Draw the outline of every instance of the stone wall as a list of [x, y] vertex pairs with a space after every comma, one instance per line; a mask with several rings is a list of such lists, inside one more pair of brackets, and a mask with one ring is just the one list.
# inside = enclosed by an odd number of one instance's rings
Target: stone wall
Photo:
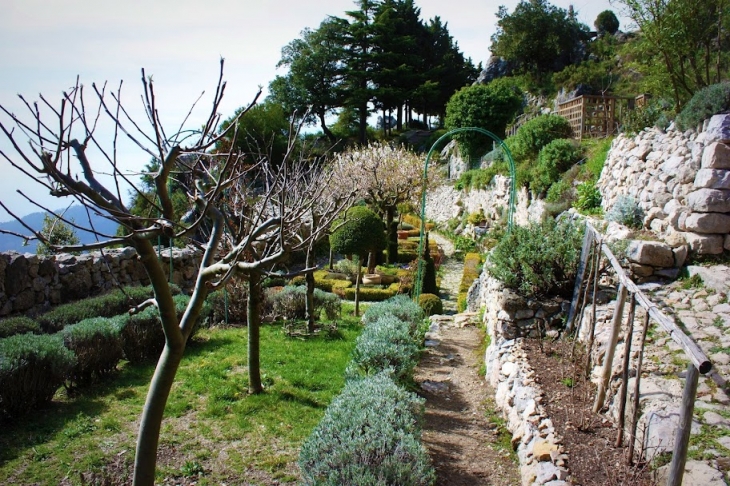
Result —
[[700, 254], [718, 254], [730, 249], [730, 141], [730, 115], [717, 115], [705, 122], [699, 130], [683, 132], [671, 129], [665, 132], [655, 128], [643, 131], [634, 137], [618, 136], [613, 143], [597, 185], [602, 193], [604, 210], [610, 210], [621, 194], [634, 197], [645, 212], [644, 225], [673, 247], [688, 245], [690, 251]]
[[[134, 248], [124, 248], [84, 254], [76, 256], [67, 254], [44, 257], [39, 255], [10, 252], [0, 254], [0, 317], [16, 314], [31, 314], [44, 311], [52, 306], [102, 293], [120, 285], [148, 285], [149, 279]], [[172, 250], [173, 268], [172, 282], [184, 288], [192, 287], [203, 254], [191, 248]], [[170, 249], [161, 250], [161, 258], [165, 272], [169, 275]]]

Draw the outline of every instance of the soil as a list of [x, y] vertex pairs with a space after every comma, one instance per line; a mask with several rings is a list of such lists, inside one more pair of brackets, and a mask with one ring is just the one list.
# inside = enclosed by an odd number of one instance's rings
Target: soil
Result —
[[576, 345], [571, 361], [572, 342], [563, 340], [527, 340], [522, 343], [535, 374], [535, 379], [543, 391], [543, 404], [556, 429], [556, 433], [560, 436], [569, 459], [567, 465], [570, 471], [574, 485], [591, 486], [647, 486], [654, 485], [647, 467], [640, 465], [634, 468], [626, 465], [628, 447], [614, 447], [617, 429], [608, 419], [592, 411], [596, 390], [595, 385], [584, 376], [585, 356], [581, 347]]
[[[416, 371], [415, 380], [422, 385], [425, 381], [432, 386], [420, 393], [426, 398], [426, 409], [423, 440], [429, 451], [437, 474], [437, 485], [449, 486], [500, 485], [520, 485], [520, 478], [516, 459], [510, 448], [506, 450], [500, 446], [500, 435], [504, 433], [500, 426], [488, 420], [488, 396], [490, 392], [484, 379], [479, 373], [479, 368], [484, 359], [479, 348], [484, 339], [483, 333], [471, 325], [460, 328], [452, 325], [442, 330], [442, 341], [437, 347], [427, 349]], [[506, 442], [509, 448], [509, 437]]]

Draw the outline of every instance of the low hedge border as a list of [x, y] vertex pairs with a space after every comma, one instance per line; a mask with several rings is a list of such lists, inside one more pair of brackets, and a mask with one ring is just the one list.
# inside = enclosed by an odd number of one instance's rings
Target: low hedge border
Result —
[[9, 337], [15, 335], [23, 334], [27, 333], [38, 334], [42, 333], [40, 325], [33, 319], [23, 316], [15, 316], [0, 320], [0, 339]]
[[119, 327], [113, 319], [102, 317], [97, 317], [83, 320], [75, 324], [66, 326], [60, 333], [65, 347], [74, 353], [76, 360], [74, 367], [68, 371], [67, 378], [71, 386], [87, 385], [108, 375], [115, 370], [118, 363], [123, 358], [123, 353]]
[[479, 273], [482, 262], [482, 258], [480, 254], [476, 253], [466, 253], [464, 260], [464, 266], [457, 299], [457, 308], [459, 312], [465, 311], [467, 307], [467, 294], [469, 289], [474, 281], [479, 278]]

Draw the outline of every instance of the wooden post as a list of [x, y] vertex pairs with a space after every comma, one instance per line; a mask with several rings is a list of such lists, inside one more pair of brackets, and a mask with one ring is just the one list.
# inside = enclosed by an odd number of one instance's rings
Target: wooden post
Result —
[[636, 432], [638, 424], [640, 399], [640, 385], [642, 369], [644, 348], [650, 317], [648, 312], [646, 312], [643, 323], [641, 340], [639, 346], [639, 354], [637, 360], [637, 368], [634, 391], [631, 430], [628, 457], [628, 464], [633, 464], [633, 459], [636, 437]]
[[596, 398], [593, 409], [594, 413], [598, 413], [603, 407], [612, 369], [612, 363], [614, 355], [622, 320], [624, 306], [627, 295], [627, 288], [622, 284], [620, 284], [612, 322], [611, 336], [607, 345], [606, 354], [601, 379], [599, 383]]
[[683, 393], [682, 404], [680, 412], [679, 425], [677, 430], [667, 486], [681, 486], [687, 457], [693, 414], [695, 398], [698, 385], [699, 371], [694, 364], [690, 363], [688, 367], [685, 387]]
[[633, 325], [636, 307], [636, 302], [635, 295], [631, 294], [627, 328], [624, 339], [624, 351], [622, 373], [622, 384], [619, 403], [618, 428], [615, 447], [621, 447], [623, 440], [625, 420], [626, 403], [627, 397], [631, 350], [632, 344]]
[[601, 243], [599, 239], [594, 242], [595, 250], [594, 263], [595, 271], [593, 277], [592, 305], [591, 314], [591, 324], [588, 336], [588, 341], [586, 355], [586, 360], [585, 377], [590, 378], [592, 360], [591, 357], [592, 349], [594, 341], [594, 337], [597, 315], [596, 307], [597, 295], [598, 278], [601, 255]]
[[591, 227], [586, 226], [581, 255], [575, 284], [568, 317], [566, 324], [566, 333], [569, 334], [572, 328], [573, 322], [575, 319], [580, 302], [581, 290], [585, 277], [587, 265], [587, 261], [589, 256], [595, 232]]

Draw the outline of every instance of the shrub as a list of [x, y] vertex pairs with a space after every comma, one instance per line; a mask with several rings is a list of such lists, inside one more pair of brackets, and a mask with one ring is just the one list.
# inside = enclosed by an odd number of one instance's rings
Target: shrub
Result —
[[605, 220], [617, 222], [631, 228], [639, 229], [643, 226], [644, 212], [637, 202], [632, 196], [620, 195], [617, 199], [615, 203], [606, 215]]
[[664, 100], [651, 100], [645, 106], [637, 108], [633, 110], [627, 110], [624, 114], [621, 120], [621, 132], [626, 134], [633, 135], [651, 127], [657, 127], [665, 130], [669, 126], [672, 109], [672, 104]]
[[356, 261], [351, 260], [347, 259], [342, 259], [338, 261], [332, 266], [335, 272], [347, 275], [353, 279], [356, 277], [358, 269], [358, 265]]
[[510, 147], [514, 158], [522, 160], [525, 159], [533, 159], [537, 157], [541, 149], [547, 145], [552, 141], [558, 139], [566, 139], [571, 137], [572, 131], [570, 124], [565, 118], [552, 114], [547, 115], [541, 115], [526, 122], [519, 129], [513, 138], [513, 142]]
[[[269, 295], [268, 299], [271, 303], [272, 313], [277, 317], [282, 317], [286, 319], [299, 320], [306, 319], [306, 287], [302, 286], [287, 286], [280, 291]], [[317, 320], [323, 310], [328, 319], [335, 319], [340, 315], [341, 307], [341, 300], [337, 295], [314, 288], [314, 314]]]
[[349, 378], [372, 375], [384, 372], [390, 373], [397, 382], [403, 383], [410, 377], [418, 361], [419, 348], [411, 335], [409, 324], [391, 315], [386, 315], [366, 327], [357, 339], [350, 364], [347, 369], [346, 374]]
[[618, 30], [620, 25], [618, 19], [612, 10], [605, 10], [598, 14], [598, 15], [594, 22], [594, 26], [595, 26], [599, 35], [608, 34], [614, 35]]
[[685, 130], [696, 127], [705, 120], [716, 114], [730, 110], [730, 82], [727, 81], [720, 83], [708, 86], [696, 92], [676, 118], [675, 122], [678, 129]]
[[465, 312], [468, 306], [467, 297], [467, 293], [459, 293], [457, 299], [457, 308], [458, 312]]
[[459, 292], [457, 296], [457, 310], [461, 312], [465, 311], [467, 307], [467, 295], [469, 289], [475, 280], [479, 278], [480, 268], [482, 262], [481, 255], [477, 253], [469, 253], [465, 256], [462, 277], [459, 288]]
[[208, 295], [206, 300], [211, 310], [211, 320], [214, 324], [222, 322], [244, 324], [247, 320], [247, 310], [248, 286], [246, 282], [238, 279], [231, 279], [224, 288]]
[[[378, 302], [386, 300], [394, 296], [397, 292], [397, 286], [394, 290], [392, 286], [385, 289], [381, 288], [377, 288], [361, 287], [359, 293], [359, 301]], [[350, 300], [354, 300], [356, 288], [354, 287], [344, 288], [343, 291], [344, 298]]]
[[551, 203], [556, 203], [561, 202], [567, 200], [572, 200], [573, 196], [573, 187], [571, 183], [564, 180], [560, 180], [551, 185], [547, 192], [546, 198], [546, 202]]
[[416, 331], [424, 317], [423, 311], [418, 304], [405, 295], [398, 295], [376, 305], [372, 305], [368, 307], [362, 317], [362, 321], [366, 326], [372, 324], [384, 316], [388, 315], [392, 315], [405, 322], [409, 323], [412, 334], [417, 339]]
[[66, 326], [60, 333], [65, 347], [73, 352], [77, 358], [76, 363], [68, 374], [68, 378], [72, 385], [85, 385], [90, 383], [96, 378], [101, 378], [114, 371], [123, 354], [118, 323], [111, 319], [102, 317], [98, 317], [83, 320], [75, 324]]
[[302, 446], [299, 461], [303, 485], [343, 485], [374, 486], [379, 485], [422, 486], [434, 484], [435, 474], [427, 453], [420, 441], [421, 432], [420, 419], [423, 408], [423, 399], [401, 388], [385, 375], [378, 375], [347, 383], [341, 395], [334, 399], [326, 411], [322, 420]]
[[439, 296], [432, 294], [428, 293], [424, 293], [419, 296], [419, 305], [426, 315], [427, 316], [435, 315], [443, 313], [443, 304]]
[[566, 171], [573, 165], [581, 159], [582, 153], [580, 146], [567, 139], [556, 139], [549, 143], [540, 150], [538, 157], [538, 162], [532, 175], [530, 183], [530, 189], [539, 194], [546, 192], [550, 186], [559, 180], [562, 173]]
[[600, 208], [602, 197], [599, 190], [596, 186], [594, 181], [588, 181], [576, 186], [576, 192], [577, 196], [573, 204], [574, 207], [580, 211], [587, 212], [592, 212]]
[[583, 227], [569, 221], [556, 222], [549, 220], [545, 222], [524, 227], [516, 226], [500, 240], [490, 255], [488, 264], [490, 273], [507, 287], [526, 297], [540, 297], [551, 295], [569, 296], [572, 290], [581, 249], [583, 233]]
[[[153, 293], [151, 286], [144, 287], [126, 287], [122, 289], [116, 289], [106, 294], [92, 297], [76, 302], [61, 305], [38, 317], [37, 321], [45, 332], [52, 333], [59, 331], [68, 325], [80, 322], [85, 319], [96, 317], [111, 317], [122, 313], [152, 297]], [[180, 294], [180, 289], [175, 285], [170, 285], [174, 294]]]
[[21, 415], [49, 402], [64, 381], [67, 373], [74, 365], [76, 359], [72, 352], [64, 347], [60, 336], [24, 334], [0, 339], [0, 413], [13, 417]]
[[39, 334], [41, 333], [40, 325], [32, 319], [22, 316], [17, 316], [15, 317], [11, 317], [0, 320], [0, 339], [15, 335], [28, 333]]

